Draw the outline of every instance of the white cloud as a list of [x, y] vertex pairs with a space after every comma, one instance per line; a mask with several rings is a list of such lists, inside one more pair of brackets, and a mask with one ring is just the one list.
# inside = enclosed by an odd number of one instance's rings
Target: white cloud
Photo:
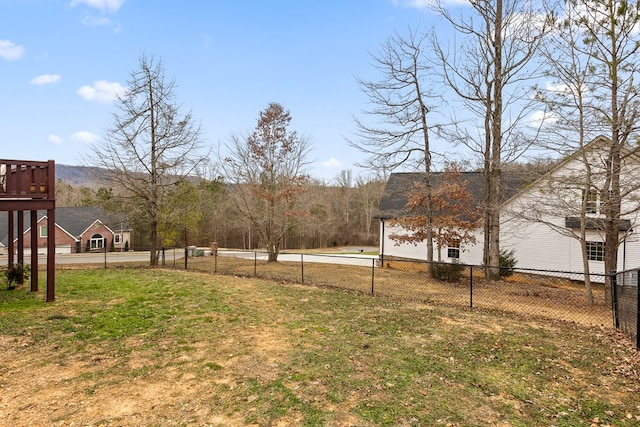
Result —
[[124, 96], [127, 89], [118, 83], [105, 81], [106, 80], [100, 80], [93, 83], [93, 85], [85, 85], [78, 89], [77, 93], [84, 99], [88, 101], [95, 101], [103, 103], [108, 103], [116, 100], [120, 96]]
[[330, 159], [322, 163], [322, 165], [326, 168], [338, 168], [342, 166], [342, 163], [337, 159], [333, 157], [330, 158]]
[[43, 74], [45, 75], [40, 75], [34, 78], [30, 81], [31, 84], [38, 85], [43, 85], [56, 83], [60, 81], [61, 77], [61, 75], [57, 74]]
[[79, 131], [74, 133], [71, 137], [72, 141], [80, 143], [84, 143], [89, 144], [96, 142], [99, 139], [98, 136], [87, 131]]
[[559, 93], [569, 93], [569, 86], [565, 84], [555, 84], [551, 82], [547, 81], [546, 84], [545, 88], [547, 91]]
[[23, 56], [24, 52], [24, 48], [20, 45], [16, 45], [16, 44], [8, 40], [0, 40], [0, 58], [11, 61], [11, 60], [15, 60], [19, 59]]
[[[392, 0], [392, 5], [396, 6], [419, 9], [420, 10], [428, 10], [432, 8], [435, 4], [435, 0]], [[469, 0], [445, 0], [441, 3], [446, 6], [469, 5]]]
[[97, 27], [111, 26], [112, 22], [109, 18], [103, 17], [96, 17], [89, 15], [84, 15], [81, 21], [83, 25], [90, 28]]
[[125, 0], [72, 0], [70, 4], [73, 7], [79, 5], [84, 5], [101, 10], [103, 12], [117, 12], [123, 4], [124, 4]]
[[552, 124], [558, 121], [560, 117], [557, 114], [546, 112], [543, 110], [538, 110], [533, 112], [532, 112], [527, 121], [528, 125], [532, 127], [537, 128], [544, 124]]
[[61, 144], [63, 142], [62, 138], [56, 135], [52, 134], [49, 134], [47, 140], [51, 143], [57, 145]]

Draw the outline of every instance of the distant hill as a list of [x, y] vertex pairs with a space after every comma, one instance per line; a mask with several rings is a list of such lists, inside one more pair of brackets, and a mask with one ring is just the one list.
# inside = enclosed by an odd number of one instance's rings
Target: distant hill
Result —
[[85, 187], [94, 188], [103, 186], [98, 177], [103, 169], [93, 167], [68, 165], [60, 164], [56, 164], [55, 167], [56, 180], [60, 180], [69, 184], [75, 187]]

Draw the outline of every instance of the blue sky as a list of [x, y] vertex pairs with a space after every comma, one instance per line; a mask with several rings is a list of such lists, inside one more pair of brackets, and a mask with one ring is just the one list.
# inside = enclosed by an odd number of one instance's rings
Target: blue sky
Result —
[[289, 109], [293, 118], [291, 129], [310, 137], [312, 146], [310, 175], [330, 182], [341, 170], [350, 169], [357, 174], [367, 174], [353, 165], [364, 156], [348, 145], [344, 137], [354, 137], [355, 127], [352, 116], [367, 108], [367, 100], [355, 80], [354, 75], [375, 78], [370, 55], [379, 51], [380, 44], [395, 32], [404, 33], [410, 27], [430, 28], [433, 17], [423, 8], [424, 0], [22, 0], [0, 0], [0, 136], [1, 158], [43, 160], [52, 159], [61, 164], [81, 164], [81, 156], [91, 152], [90, 145], [100, 143], [114, 111], [112, 92], [123, 89], [141, 54], [162, 58], [166, 74], [175, 78], [177, 99], [202, 126], [204, 145], [216, 147], [231, 135], [253, 130], [259, 113], [270, 102], [279, 102]]

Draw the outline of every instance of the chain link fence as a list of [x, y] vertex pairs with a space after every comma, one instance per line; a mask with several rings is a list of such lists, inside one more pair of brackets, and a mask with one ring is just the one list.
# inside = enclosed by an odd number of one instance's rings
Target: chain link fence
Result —
[[636, 348], [640, 348], [640, 338], [638, 335], [638, 327], [640, 323], [640, 270], [637, 269], [620, 272], [615, 275], [613, 290], [614, 321], [616, 329], [621, 330], [636, 346]]
[[[407, 300], [472, 309], [492, 310], [520, 315], [526, 319], [534, 316], [547, 319], [573, 322], [588, 326], [613, 326], [621, 331], [640, 348], [638, 329], [640, 322], [640, 269], [629, 270], [612, 275], [609, 282], [605, 274], [591, 274], [587, 284], [584, 273], [578, 272], [511, 268], [502, 270], [498, 281], [486, 279], [485, 267], [460, 264], [438, 263], [404, 259], [379, 259], [376, 255], [353, 254], [321, 254], [281, 253], [277, 262], [268, 262], [268, 253], [263, 251], [223, 250], [212, 248], [203, 249], [191, 246], [186, 248], [163, 248], [159, 254], [159, 264], [168, 268], [192, 270], [218, 274], [260, 278], [344, 289], [356, 292]], [[104, 267], [148, 265], [149, 254], [139, 254], [133, 259], [133, 252], [115, 253], [105, 251], [104, 253], [75, 255], [55, 260], [57, 269], [93, 266]]]
[[380, 261], [377, 256], [351, 255], [280, 254], [277, 262], [267, 262], [267, 253], [259, 251], [241, 251], [219, 250], [213, 256], [209, 254], [185, 258], [184, 268], [221, 274], [262, 278], [338, 288], [381, 296], [468, 308], [511, 312], [525, 317], [536, 316], [548, 319], [568, 321], [590, 326], [611, 325], [615, 322], [611, 303], [607, 303], [605, 288], [605, 275], [590, 275], [591, 291], [587, 293], [583, 274], [575, 272], [513, 269], [504, 272], [500, 280], [487, 280], [484, 267], [459, 264], [429, 263], [422, 261], [401, 259]]

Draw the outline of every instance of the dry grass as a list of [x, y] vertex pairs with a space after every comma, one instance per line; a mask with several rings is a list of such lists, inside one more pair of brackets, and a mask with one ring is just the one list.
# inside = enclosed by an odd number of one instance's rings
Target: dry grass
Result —
[[560, 320], [593, 326], [613, 324], [611, 308], [606, 304], [603, 286], [595, 284], [593, 289], [594, 305], [587, 304], [583, 286], [567, 278], [526, 274], [516, 274], [504, 280], [493, 282], [484, 280], [482, 272], [474, 270], [471, 284], [468, 269], [464, 271], [462, 279], [454, 284], [427, 278], [425, 264], [405, 261], [393, 261], [385, 263], [385, 268], [373, 268], [370, 259], [363, 260], [361, 265], [349, 265], [310, 263], [288, 262], [267, 263], [266, 261], [221, 256], [193, 258], [189, 260], [189, 269], [230, 275], [265, 278], [332, 287], [406, 300], [420, 301], [466, 308], [503, 311], [526, 316], [537, 316], [554, 320]]
[[[588, 327], [487, 311], [472, 311], [401, 299], [375, 298], [360, 293], [248, 278], [156, 269], [95, 268], [59, 271], [57, 302], [44, 304], [40, 296], [23, 291], [0, 291], [0, 425], [101, 426], [433, 426], [635, 426], [640, 422], [637, 394], [640, 390], [637, 353], [611, 329]], [[344, 270], [318, 266], [312, 275]], [[285, 276], [290, 266], [268, 265]]]

